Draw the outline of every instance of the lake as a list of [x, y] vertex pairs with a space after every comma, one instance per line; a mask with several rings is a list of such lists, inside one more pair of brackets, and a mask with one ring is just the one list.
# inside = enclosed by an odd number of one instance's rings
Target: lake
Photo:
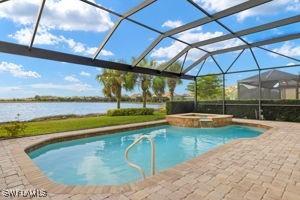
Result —
[[[19, 120], [30, 120], [36, 118], [51, 116], [58, 115], [65, 115], [72, 114], [81, 115], [102, 113], [106, 113], [107, 110], [116, 108], [116, 102], [99, 102], [95, 103], [85, 102], [34, 102], [32, 103], [0, 103], [0, 122], [5, 122], [15, 120], [17, 114], [20, 114]], [[142, 108], [142, 103], [121, 103], [121, 108]], [[147, 108], [160, 108], [165, 104], [147, 104]]]

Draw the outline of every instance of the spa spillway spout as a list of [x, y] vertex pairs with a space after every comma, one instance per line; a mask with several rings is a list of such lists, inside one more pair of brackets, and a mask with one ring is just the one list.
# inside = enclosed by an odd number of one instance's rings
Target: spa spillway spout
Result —
[[134, 142], [127, 147], [125, 151], [125, 159], [128, 165], [133, 168], [139, 171], [144, 180], [146, 178], [145, 173], [143, 169], [138, 165], [131, 162], [128, 158], [128, 153], [130, 149], [141, 141], [145, 139], [149, 140], [151, 148], [151, 175], [154, 175], [155, 173], [155, 145], [151, 136], [145, 135], [141, 135], [141, 136], [137, 138]]

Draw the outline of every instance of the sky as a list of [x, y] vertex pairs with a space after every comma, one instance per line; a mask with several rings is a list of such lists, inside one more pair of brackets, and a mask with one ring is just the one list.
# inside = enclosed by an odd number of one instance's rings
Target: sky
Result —
[[[103, 96], [102, 87], [95, 79], [96, 75], [101, 73], [101, 69], [92, 67], [19, 56], [0, 53], [0, 98], [30, 97], [36, 95], [75, 96]], [[77, 0], [47, 0], [44, 9], [33, 46], [73, 54], [92, 57], [98, 47], [118, 18], [113, 15]], [[0, 40], [20, 44], [29, 45], [38, 10], [42, 0], [11, 0], [0, 4]], [[206, 16], [185, 0], [158, 0], [130, 17], [130, 18], [164, 32]], [[105, 60], [131, 63], [133, 58], [138, 57], [159, 34], [128, 21], [124, 20], [97, 58]], [[219, 20], [233, 31], [237, 31], [293, 16], [300, 15], [300, 0], [275, 0], [271, 2]], [[174, 35], [174, 37], [186, 42], [192, 43], [223, 35], [229, 32], [214, 22]], [[155, 60], [157, 64], [168, 61], [183, 49], [186, 45], [172, 39], [166, 38], [153, 49], [146, 58], [150, 60]], [[298, 64], [299, 62], [257, 48], [253, 48], [254, 53], [259, 61], [261, 68]], [[249, 43], [293, 33], [300, 33], [300, 22], [286, 26], [242, 37]], [[200, 6], [212, 14], [244, 2], [246, 0], [193, 0]], [[269, 45], [264, 47], [291, 57], [300, 59], [300, 39]], [[89, 0], [119, 13], [124, 13], [143, 1], [140, 0]], [[253, 69], [258, 68], [249, 50], [245, 50], [238, 60], [229, 71]], [[212, 59], [208, 59], [199, 73], [202, 62], [187, 74], [193, 75], [197, 74], [202, 75], [221, 72]], [[210, 51], [244, 44], [242, 40], [236, 39], [225, 41], [201, 47], [206, 51]], [[215, 56], [216, 60], [223, 70], [227, 69], [240, 51]], [[226, 86], [233, 86], [239, 80], [257, 74], [254, 72], [234, 74], [226, 76]], [[204, 55], [204, 51], [193, 49], [187, 55], [184, 69]], [[186, 86], [190, 81], [183, 81], [183, 84], [177, 87], [175, 93], [180, 94], [187, 93]], [[300, 66], [281, 70], [296, 74], [300, 74]], [[139, 93], [140, 89], [136, 88], [131, 92], [124, 92], [128, 94]], [[183, 62], [183, 56], [178, 60]]]

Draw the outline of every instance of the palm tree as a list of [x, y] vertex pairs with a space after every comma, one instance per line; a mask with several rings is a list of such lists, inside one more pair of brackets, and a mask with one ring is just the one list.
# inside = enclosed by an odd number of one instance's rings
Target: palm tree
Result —
[[108, 69], [104, 69], [102, 74], [97, 75], [96, 78], [99, 82], [99, 83], [103, 84], [103, 94], [107, 97], [111, 98], [112, 97], [116, 98], [117, 102], [117, 107], [119, 110], [122, 94], [122, 88], [123, 88], [128, 91], [129, 91], [133, 90], [136, 82], [136, 75], [132, 73], [115, 70]]
[[[143, 74], [137, 74], [137, 81], [139, 84], [142, 91], [143, 107], [146, 108], [147, 98], [147, 97], [151, 96], [150, 87], [151, 89], [152, 81], [152, 77], [151, 75]], [[139, 66], [142, 67], [151, 67], [153, 65], [153, 61], [150, 61], [150, 62], [144, 58], [140, 63]], [[134, 63], [134, 58], [133, 61]]]
[[139, 74], [138, 77], [142, 91], [143, 104], [143, 108], [146, 108], [147, 97], [151, 96], [151, 92], [150, 92], [152, 76], [145, 74]]
[[157, 76], [153, 78], [152, 85], [152, 89], [155, 94], [159, 99], [160, 103], [162, 99], [162, 97], [165, 92], [166, 83], [165, 78]]
[[[174, 92], [177, 85], [182, 84], [182, 83], [181, 79], [177, 78], [167, 78], [167, 83], [170, 94], [170, 100], [173, 101], [174, 96]], [[169, 67], [169, 71], [171, 71], [176, 73], [180, 72], [181, 68], [181, 64], [178, 62], [176, 62]]]

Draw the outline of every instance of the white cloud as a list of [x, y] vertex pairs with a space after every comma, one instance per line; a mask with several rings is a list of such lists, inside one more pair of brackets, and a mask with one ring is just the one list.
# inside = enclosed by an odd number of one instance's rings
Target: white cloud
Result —
[[80, 82], [79, 78], [78, 80], [74, 75], [71, 75], [64, 77], [64, 81], [65, 80], [69, 82], [76, 82], [74, 83], [79, 82]]
[[232, 47], [238, 46], [244, 44], [241, 40], [234, 38], [232, 39], [231, 39], [215, 43], [207, 45], [200, 47], [208, 51], [215, 51], [221, 49], [226, 49]]
[[[84, 3], [80, 1], [72, 1], [72, 4], [67, 0], [47, 0], [38, 29], [34, 44], [43, 45], [59, 45], [63, 47], [65, 46], [70, 49], [75, 53], [79, 53], [88, 56], [93, 55], [96, 51], [97, 47], [91, 47], [83, 43], [76, 41], [71, 38], [67, 38], [61, 35], [56, 35], [50, 32], [54, 30], [75, 31], [81, 31], [104, 32], [110, 29], [113, 25], [110, 15], [106, 12]], [[10, 35], [9, 36], [17, 41], [18, 43], [28, 45], [31, 39], [33, 32], [33, 27], [36, 20], [36, 14], [42, 1], [34, 0], [23, 0], [21, 1], [9, 1], [2, 4], [0, 11], [0, 18], [11, 20], [18, 25], [21, 25], [21, 29]], [[99, 55], [107, 56], [111, 56], [114, 54], [110, 51], [104, 50]]]
[[183, 25], [182, 21], [178, 20], [172, 21], [173, 20], [169, 20], [165, 22], [162, 24], [162, 27], [175, 28], [180, 26]]
[[[50, 45], [54, 45], [59, 43], [59, 37], [56, 36], [50, 33], [46, 28], [40, 27], [36, 35], [35, 40], [35, 44], [39, 45], [40, 44]], [[8, 36], [13, 39], [14, 39], [20, 44], [28, 45], [30, 41], [33, 34], [33, 30], [32, 29], [27, 27], [28, 28], [22, 28], [14, 33], [15, 34], [9, 34]]]
[[287, 6], [287, 10], [292, 11], [300, 11], [300, 0], [294, 0], [295, 4], [294, 4]]
[[296, 63], [291, 62], [286, 65], [288, 66], [296, 65]]
[[[84, 31], [103, 32], [108, 30], [114, 25], [108, 13], [79, 1], [72, 1], [72, 3], [68, 0], [47, 0], [45, 5], [40, 24], [43, 26], [53, 29], [65, 30], [68, 31]], [[20, 1], [9, 1], [1, 4], [0, 14], [0, 18], [3, 18], [11, 20], [16, 23], [23, 25], [31, 25], [35, 22], [36, 18], [36, 14], [40, 6], [41, 1], [33, 0], [24, 0]]]
[[252, 17], [256, 17], [260, 16], [271, 15], [275, 13], [284, 12], [286, 6], [288, 5], [289, 1], [290, 0], [278, 0], [268, 3], [264, 4], [260, 6], [255, 7], [244, 11], [237, 14], [237, 19], [240, 23], [241, 22], [247, 18]]
[[[172, 44], [168, 46], [162, 47], [157, 48], [153, 50], [153, 52], [149, 55], [152, 57], [156, 59], [168, 58], [166, 59], [168, 59], [173, 57], [186, 47], [186, 45], [180, 42], [176, 41], [174, 42], [172, 42]], [[158, 60], [157, 62], [159, 62]]]
[[208, 11], [218, 12], [227, 8], [237, 5], [246, 1], [246, 0], [213, 0], [196, 0], [196, 4], [197, 3], [203, 7], [205, 9], [210, 10]]
[[87, 77], [91, 76], [91, 74], [87, 72], [83, 71], [81, 71], [80, 74], [82, 76], [86, 76]]
[[[97, 47], [90, 47], [92, 48], [87, 48], [86, 51], [87, 54], [90, 55], [94, 55], [97, 50]], [[103, 49], [102, 51], [101, 49], [100, 55], [105, 56], [112, 56], [114, 55], [113, 52]]]
[[[178, 39], [185, 41], [189, 43], [193, 43], [205, 40], [223, 35], [224, 33], [219, 31], [213, 32], [203, 32], [201, 27], [198, 27], [191, 30], [186, 31], [179, 34], [178, 35]], [[168, 60], [172, 58], [187, 46], [187, 45], [177, 41], [173, 41], [170, 45], [154, 49], [150, 55], [152, 57], [155, 59], [164, 59]], [[212, 51], [217, 49], [221, 47], [226, 48], [234, 46], [241, 44], [241, 41], [237, 39], [232, 39], [234, 40], [230, 40], [223, 42], [221, 45], [220, 43], [209, 45], [206, 46], [207, 50]], [[205, 54], [205, 52], [198, 50], [191, 50], [187, 56], [187, 60], [194, 61], [198, 59]]]
[[78, 92], [90, 91], [95, 90], [97, 90], [90, 85], [85, 83], [63, 84], [60, 84], [48, 83], [40, 83], [36, 84], [33, 84], [29, 86], [36, 89], [51, 89], [66, 90]]
[[[61, 35], [57, 36], [51, 33], [49, 29], [45, 27], [41, 26], [38, 31], [35, 38], [34, 44], [39, 45], [60, 45], [64, 46], [65, 45], [75, 53], [80, 53], [89, 56], [93, 55], [96, 52], [97, 48], [95, 47], [90, 47], [85, 44], [78, 42], [71, 38], [67, 38]], [[8, 36], [14, 39], [19, 43], [21, 44], [28, 45], [31, 39], [32, 35], [32, 29], [31, 29], [27, 27], [19, 30], [15, 33]], [[111, 52], [112, 51], [102, 50], [100, 54], [101, 55], [106, 56], [110, 56], [115, 55]]]
[[113, 56], [114, 54], [110, 51], [103, 49], [100, 53], [100, 55], [107, 56]]
[[[238, 21], [242, 21], [247, 18], [251, 17], [255, 17], [267, 15], [274, 15], [274, 13], [281, 13], [287, 11], [299, 11], [300, 9], [300, 1], [298, 0], [277, 0], [269, 3], [263, 4], [263, 5], [252, 8], [239, 13], [236, 16]], [[227, 8], [237, 5], [241, 3], [246, 2], [246, 0], [196, 0], [197, 3], [205, 9], [212, 12], [218, 12]]]
[[[280, 53], [287, 56], [294, 57], [299, 57], [300, 55], [300, 45], [297, 45], [291, 42], [285, 42], [282, 46], [278, 48], [274, 48], [273, 51]], [[269, 54], [274, 57], [278, 57], [279, 55], [272, 53], [273, 54]]]
[[22, 65], [17, 65], [19, 64], [4, 62], [4, 61], [0, 63], [0, 72], [5, 72], [10, 74], [15, 77], [24, 78], [39, 78], [42, 76], [38, 73], [33, 71], [26, 71]]

